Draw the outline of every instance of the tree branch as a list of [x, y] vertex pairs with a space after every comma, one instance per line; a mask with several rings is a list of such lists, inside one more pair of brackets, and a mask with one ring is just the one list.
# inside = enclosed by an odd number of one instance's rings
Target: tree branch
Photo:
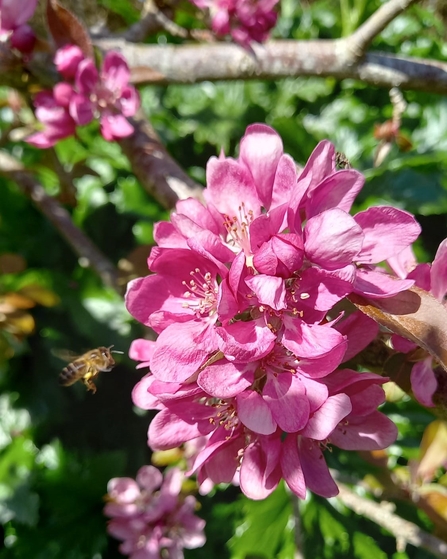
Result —
[[124, 153], [129, 160], [132, 170], [146, 191], [159, 201], [161, 205], [168, 209], [173, 208], [178, 200], [193, 197], [201, 199], [203, 188], [192, 180], [188, 176], [168, 153], [151, 125], [140, 111], [133, 119], [129, 119], [135, 129], [134, 134], [119, 141]]
[[202, 45], [161, 46], [155, 45], [135, 45], [119, 39], [101, 39], [94, 43], [103, 50], [119, 50], [126, 58], [131, 68], [134, 83], [166, 85], [173, 84], [189, 84], [207, 81], [293, 78], [307, 76], [330, 77], [337, 79], [357, 79], [376, 87], [408, 89], [447, 94], [447, 64], [439, 61], [420, 59], [377, 52], [367, 53], [363, 59], [353, 63], [347, 44], [348, 39], [299, 41], [287, 40], [269, 42], [264, 45], [252, 45], [254, 54], [249, 53], [237, 45], [225, 43]]
[[[370, 85], [388, 89], [395, 88], [424, 91], [441, 94], [447, 94], [447, 64], [440, 61], [415, 58], [378, 52], [367, 53], [362, 60], [353, 63], [348, 45], [350, 37], [343, 39], [329, 40], [295, 41], [289, 40], [268, 42], [264, 45], [253, 45], [254, 56], [235, 44], [225, 43], [198, 45], [137, 45], [120, 38], [95, 40], [95, 45], [104, 50], [118, 50], [125, 56], [132, 70], [133, 82], [138, 84], [159, 85], [200, 83], [204, 81], [296, 78], [309, 76], [330, 77], [337, 79], [358, 79]], [[1, 83], [23, 91], [33, 82], [49, 88], [58, 80], [49, 53], [38, 53], [25, 67], [26, 73], [21, 75], [18, 63], [10, 49], [5, 49], [0, 44], [0, 61]]]
[[34, 203], [41, 212], [49, 219], [79, 257], [100, 276], [105, 285], [112, 288], [122, 295], [122, 290], [118, 284], [118, 272], [115, 267], [80, 229], [75, 226], [69, 213], [53, 198], [46, 193], [44, 189], [35, 179], [32, 174], [26, 171], [21, 163], [5, 152], [0, 152], [0, 174], [14, 181], [19, 187]]
[[375, 11], [369, 19], [365, 22], [351, 35], [345, 39], [347, 45], [355, 60], [361, 59], [373, 40], [382, 30], [386, 28], [388, 24], [417, 0], [390, 0]]
[[359, 496], [343, 484], [337, 482], [340, 491], [338, 497], [345, 505], [359, 515], [364, 516], [371, 520], [389, 532], [396, 538], [399, 551], [407, 543], [426, 550], [430, 552], [440, 559], [444, 559], [447, 555], [447, 543], [434, 536], [423, 531], [418, 526], [395, 515], [390, 509], [390, 503], [377, 503]]

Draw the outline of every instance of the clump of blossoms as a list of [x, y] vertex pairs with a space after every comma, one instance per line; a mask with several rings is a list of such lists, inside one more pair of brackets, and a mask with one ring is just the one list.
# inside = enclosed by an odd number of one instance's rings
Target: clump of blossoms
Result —
[[[410, 247], [394, 258], [390, 259], [388, 263], [396, 274], [400, 277], [414, 279], [415, 285], [430, 293], [442, 304], [446, 307], [447, 285], [447, 238], [439, 246], [432, 264], [424, 263], [419, 265]], [[414, 396], [423, 406], [434, 407], [433, 396], [437, 388], [438, 384], [434, 370], [436, 363], [432, 356], [418, 347], [415, 343], [396, 335], [392, 335], [392, 342], [395, 349], [403, 353], [411, 354], [411, 361], [415, 361], [411, 371], [410, 381]]]
[[8, 42], [14, 48], [24, 53], [30, 53], [33, 49], [35, 44], [36, 38], [34, 33], [30, 26], [26, 23], [33, 15], [37, 4], [37, 0], [0, 0], [0, 41]]
[[304, 499], [307, 488], [327, 498], [338, 494], [322, 453], [332, 445], [349, 450], [383, 449], [396, 439], [396, 426], [376, 408], [384, 401], [383, 378], [371, 373], [360, 373], [340, 366], [373, 340], [378, 329], [370, 319], [358, 312], [346, 318], [336, 314], [333, 307], [352, 292], [370, 299], [390, 297], [413, 286], [414, 280], [395, 277], [377, 265], [403, 252], [417, 237], [421, 229], [411, 214], [388, 206], [377, 206], [351, 216], [349, 210], [365, 179], [353, 169], [336, 170], [334, 145], [327, 141], [320, 142], [300, 173], [293, 159], [284, 152], [279, 134], [264, 124], [249, 125], [241, 143], [238, 158], [212, 157], [207, 166], [207, 187], [204, 192], [205, 205], [193, 199], [178, 202], [170, 222], [157, 223], [153, 234], [157, 244], [147, 261], [152, 275], [130, 281], [126, 296], [127, 309], [139, 321], [158, 332], [157, 341], [135, 340], [129, 355], [151, 370], [133, 389], [133, 402], [141, 408], [160, 410], [149, 427], [148, 444], [155, 450], [166, 450], [199, 438], [202, 442], [189, 473], [196, 473], [200, 484], [230, 482], [238, 477], [242, 491], [250, 498], [261, 499], [269, 495], [283, 478], [294, 493]]
[[245, 47], [249, 46], [251, 41], [255, 41], [261, 43], [266, 41], [272, 28], [276, 25], [277, 15], [275, 8], [279, 0], [191, 0], [191, 2], [201, 9], [206, 9], [210, 12], [212, 30], [219, 36], [227, 35], [231, 35], [235, 41]]
[[138, 472], [135, 480], [131, 478], [114, 478], [109, 481], [108, 486], [107, 503], [103, 513], [112, 519], [108, 523], [108, 533], [122, 542], [119, 549], [125, 555], [129, 555], [130, 559], [152, 559], [162, 557], [169, 559], [183, 559], [183, 548], [192, 549], [203, 546], [205, 538], [203, 531], [206, 521], [194, 515], [197, 503], [193, 495], [183, 496], [181, 492], [184, 475], [178, 468], [170, 469], [164, 477], [160, 471], [152, 466], [143, 466]]
[[47, 148], [53, 146], [57, 141], [75, 134], [76, 127], [90, 123], [93, 119], [99, 119], [102, 136], [108, 141], [118, 140], [132, 134], [134, 129], [127, 118], [133, 116], [139, 108], [139, 96], [135, 88], [129, 84], [130, 73], [126, 60], [118, 53], [113, 51], [107, 52], [99, 73], [92, 58], [85, 58], [80, 48], [74, 45], [67, 45], [56, 52], [55, 63], [59, 73], [67, 80], [57, 84], [53, 89], [41, 92], [35, 96], [36, 116], [43, 126], [43, 130], [28, 137], [27, 142], [39, 148]]

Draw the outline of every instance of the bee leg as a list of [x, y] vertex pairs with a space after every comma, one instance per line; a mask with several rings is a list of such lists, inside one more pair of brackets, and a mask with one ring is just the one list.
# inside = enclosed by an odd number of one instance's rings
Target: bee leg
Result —
[[82, 378], [83, 382], [87, 388], [87, 390], [94, 392], [93, 393], [93, 395], [96, 391], [96, 385], [93, 383], [92, 378], [94, 375], [90, 373], [88, 373]]

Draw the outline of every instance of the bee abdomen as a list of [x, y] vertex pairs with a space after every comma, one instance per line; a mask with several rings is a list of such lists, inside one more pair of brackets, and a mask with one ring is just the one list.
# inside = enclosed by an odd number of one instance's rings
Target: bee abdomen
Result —
[[75, 383], [82, 375], [82, 367], [76, 367], [75, 363], [70, 363], [65, 367], [59, 375], [59, 383], [63, 386], [68, 386]]

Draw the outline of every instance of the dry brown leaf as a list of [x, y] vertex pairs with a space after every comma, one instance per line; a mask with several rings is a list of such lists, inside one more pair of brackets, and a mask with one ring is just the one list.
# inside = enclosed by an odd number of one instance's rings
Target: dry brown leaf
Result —
[[412, 288], [385, 299], [367, 300], [355, 294], [348, 297], [356, 307], [370, 317], [393, 332], [414, 342], [425, 350], [447, 371], [447, 309], [429, 293], [417, 287]]
[[55, 0], [47, 0], [47, 20], [49, 29], [55, 43], [58, 48], [69, 44], [73, 44], [79, 46], [86, 57], [93, 58], [94, 54], [91, 39], [85, 27], [75, 15], [67, 9], [62, 6]]

